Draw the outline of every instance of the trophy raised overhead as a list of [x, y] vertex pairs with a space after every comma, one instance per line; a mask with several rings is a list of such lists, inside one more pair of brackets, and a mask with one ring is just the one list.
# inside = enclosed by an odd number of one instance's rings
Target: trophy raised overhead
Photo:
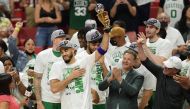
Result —
[[105, 30], [109, 31], [111, 27], [110, 26], [110, 21], [109, 16], [107, 11], [104, 11], [104, 7], [103, 4], [100, 3], [99, 2], [96, 6], [95, 10], [97, 13], [98, 20], [103, 24], [104, 28], [104, 30]]

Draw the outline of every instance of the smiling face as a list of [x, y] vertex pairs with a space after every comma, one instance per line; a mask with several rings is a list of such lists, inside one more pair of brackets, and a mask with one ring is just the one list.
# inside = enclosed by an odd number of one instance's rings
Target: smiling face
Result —
[[135, 62], [135, 58], [132, 54], [128, 53], [125, 53], [123, 56], [122, 64], [122, 68], [125, 70], [127, 70], [132, 69]]

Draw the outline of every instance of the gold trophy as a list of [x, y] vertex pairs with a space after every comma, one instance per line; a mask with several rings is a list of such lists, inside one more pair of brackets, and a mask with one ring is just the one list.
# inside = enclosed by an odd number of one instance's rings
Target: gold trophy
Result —
[[95, 11], [96, 9], [97, 15], [97, 16], [99, 20], [103, 25], [104, 26], [104, 30], [105, 30], [109, 31], [110, 29], [110, 21], [109, 16], [107, 11], [104, 11], [104, 7], [103, 4], [99, 3], [96, 5]]

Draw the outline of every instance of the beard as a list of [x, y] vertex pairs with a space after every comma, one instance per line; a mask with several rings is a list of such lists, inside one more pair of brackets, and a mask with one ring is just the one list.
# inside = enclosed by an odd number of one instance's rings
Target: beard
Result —
[[63, 55], [63, 60], [66, 61], [64, 62], [68, 64], [71, 60], [73, 58], [73, 54], [70, 54], [66, 60], [66, 57], [65, 59]]

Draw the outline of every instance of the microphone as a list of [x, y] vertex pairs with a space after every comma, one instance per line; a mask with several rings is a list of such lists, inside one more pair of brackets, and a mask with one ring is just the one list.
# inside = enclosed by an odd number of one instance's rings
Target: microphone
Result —
[[32, 93], [32, 87], [33, 86], [29, 85], [26, 90], [24, 95], [26, 95], [24, 96], [28, 98], [27, 99], [31, 97]]

